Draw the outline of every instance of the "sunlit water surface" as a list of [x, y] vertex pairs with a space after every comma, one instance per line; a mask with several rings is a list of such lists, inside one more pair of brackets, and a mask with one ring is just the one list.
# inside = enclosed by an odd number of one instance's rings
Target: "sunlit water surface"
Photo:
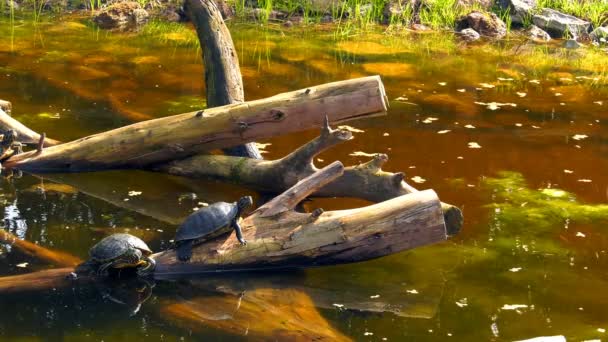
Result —
[[[338, 159], [348, 165], [369, 160], [353, 152], [389, 154], [385, 170], [406, 172], [408, 181], [420, 188], [435, 188], [442, 200], [462, 207], [466, 219], [462, 233], [446, 242], [364, 263], [285, 274], [267, 274], [225, 278], [205, 277], [192, 281], [162, 282], [138, 295], [147, 300], [137, 309], [137, 301], [118, 298], [129, 288], [148, 288], [144, 285], [46, 290], [40, 293], [0, 296], [0, 339], [5, 340], [183, 340], [256, 338], [262, 340], [288, 337], [367, 340], [511, 340], [561, 334], [573, 340], [604, 338], [608, 325], [608, 236], [606, 232], [608, 184], [608, 55], [588, 49], [566, 51], [557, 43], [547, 46], [515, 41], [463, 45], [447, 34], [368, 34], [337, 40], [332, 27], [299, 30], [231, 24], [231, 30], [239, 55], [247, 100], [327, 82], [376, 74], [381, 75], [391, 101], [388, 116], [348, 123], [359, 130], [355, 139], [318, 156], [319, 166]], [[204, 106], [203, 70], [193, 32], [185, 26], [177, 29], [149, 28], [140, 34], [115, 34], [97, 30], [76, 18], [64, 18], [46, 23], [0, 21], [0, 98], [13, 102], [15, 118], [55, 139], [68, 140], [149, 118], [190, 111]], [[234, 200], [249, 190], [213, 181], [199, 181], [135, 171], [25, 177], [2, 181], [3, 228], [24, 239], [85, 258], [90, 245], [112, 232], [127, 231], [145, 239], [155, 251], [168, 247], [177, 223], [202, 202]], [[0, 244], [0, 275], [22, 274], [50, 267]], [[278, 158], [318, 134], [310, 131], [265, 141], [266, 158]], [[326, 199], [311, 203], [327, 210], [365, 205], [364, 200]]]

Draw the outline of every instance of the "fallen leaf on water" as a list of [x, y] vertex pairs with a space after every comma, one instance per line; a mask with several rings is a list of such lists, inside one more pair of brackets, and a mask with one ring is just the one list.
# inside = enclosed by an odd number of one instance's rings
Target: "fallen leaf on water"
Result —
[[520, 127], [524, 126], [520, 123], [516, 123], [515, 126]]
[[479, 149], [481, 148], [481, 144], [480, 146], [477, 142], [469, 142], [468, 145], [469, 148], [474, 149]]
[[520, 97], [525, 97], [527, 94], [524, 92], [516, 92], [516, 94]]
[[583, 134], [577, 134], [573, 136], [572, 139], [577, 140], [582, 140], [588, 137], [587, 135]]
[[374, 334], [371, 332], [366, 332], [365, 331], [364, 336], [370, 336]]
[[318, 163], [319, 162], [323, 162], [324, 160], [325, 159], [317, 158]]
[[342, 125], [337, 127], [339, 128], [337, 129], [346, 130], [355, 133], [363, 133], [366, 131], [359, 129], [358, 129], [348, 125]]
[[17, 263], [16, 267], [23, 268], [27, 267], [28, 265], [28, 263], [26, 262], [18, 264]]
[[439, 82], [437, 83], [441, 86], [446, 86], [447, 84], [447, 82]]
[[410, 179], [416, 183], [423, 183], [427, 180], [419, 176], [415, 176]]
[[389, 136], [389, 133], [385, 132], [386, 133], [383, 133], [384, 138], [385, 137]]
[[441, 130], [436, 133], [438, 134], [445, 134], [451, 131], [452, 130]]
[[484, 88], [493, 88], [496, 86], [488, 83], [480, 83], [480, 86]]
[[358, 157], [373, 157], [377, 155], [374, 153], [368, 153], [360, 151], [356, 151], [348, 155]]
[[419, 293], [416, 289], [412, 289], [410, 290], [406, 290], [407, 293], [413, 294], [417, 294]]
[[470, 124], [468, 124], [464, 126], [465, 128], [470, 129], [475, 129], [476, 127]]
[[467, 298], [463, 298], [455, 302], [456, 305], [462, 308], [463, 307], [464, 307], [468, 306], [468, 302]]
[[568, 174], [572, 174], [574, 171], [566, 169], [564, 169], [563, 172]]
[[371, 295], [370, 297], [371, 299], [375, 299], [380, 297], [381, 296], [377, 294], [375, 295]]
[[523, 269], [520, 267], [515, 267], [508, 270], [511, 272], [518, 272]]
[[556, 97], [562, 96], [563, 94], [558, 92], [554, 94]]
[[129, 191], [128, 194], [128, 196], [134, 197], [132, 196], [138, 196], [142, 194], [142, 192], [140, 191]]
[[426, 119], [421, 122], [428, 124], [433, 122], [434, 121], [438, 120], [438, 118], [431, 117], [427, 117]]
[[333, 303], [332, 305], [338, 308], [343, 308], [344, 306], [343, 304]]
[[517, 104], [513, 103], [505, 103], [491, 102], [487, 103], [483, 102], [477, 102], [476, 100], [475, 104], [483, 105], [487, 107], [488, 109], [493, 110], [497, 110], [504, 106], [518, 107], [517, 106]]
[[576, 235], [578, 237], [586, 237], [586, 236], [585, 234], [581, 232], [577, 232]]
[[466, 92], [466, 89], [457, 89], [457, 91], [462, 93]]
[[589, 183], [593, 182], [592, 181], [591, 179], [578, 179], [578, 182]]
[[500, 309], [505, 310], [515, 310], [519, 309], [528, 308], [528, 305], [520, 304], [506, 304]]

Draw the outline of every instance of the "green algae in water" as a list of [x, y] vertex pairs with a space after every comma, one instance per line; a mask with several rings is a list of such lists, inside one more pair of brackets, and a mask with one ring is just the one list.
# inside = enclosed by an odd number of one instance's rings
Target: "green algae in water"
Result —
[[552, 188], [536, 189], [530, 189], [521, 173], [504, 171], [495, 178], [487, 178], [482, 181], [482, 185], [492, 193], [492, 198], [497, 201], [486, 206], [494, 210], [494, 216], [504, 226], [506, 231], [513, 232], [541, 233], [555, 230], [556, 227], [562, 227], [567, 223], [577, 223], [581, 224], [590, 223], [608, 222], [608, 204], [587, 204], [579, 202], [575, 195], [566, 191]]

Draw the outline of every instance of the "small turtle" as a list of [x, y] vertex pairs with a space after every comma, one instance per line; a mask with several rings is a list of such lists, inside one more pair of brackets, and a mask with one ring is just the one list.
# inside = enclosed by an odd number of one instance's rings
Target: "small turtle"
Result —
[[14, 130], [10, 129], [5, 131], [0, 131], [2, 134], [2, 139], [0, 142], [0, 157], [3, 158], [11, 155], [6, 155], [11, 149], [13, 152], [13, 154], [18, 154], [23, 152], [22, 148], [22, 144], [17, 141], [18, 133]]
[[253, 203], [251, 196], [244, 196], [234, 203], [218, 202], [203, 208], [190, 215], [178, 229], [176, 233], [175, 240], [178, 258], [183, 261], [189, 261], [192, 255], [192, 247], [195, 242], [199, 242], [213, 238], [228, 232], [234, 228], [238, 240], [243, 246], [247, 242], [243, 239], [241, 228], [238, 221], [244, 210]]
[[89, 252], [90, 258], [87, 263], [97, 269], [97, 273], [103, 276], [107, 275], [110, 268], [120, 269], [121, 268], [127, 268], [140, 267], [137, 272], [141, 277], [147, 275], [155, 268], [155, 261], [149, 257], [152, 253], [149, 247], [140, 239], [132, 235], [120, 233], [111, 235], [103, 239], [91, 248]]

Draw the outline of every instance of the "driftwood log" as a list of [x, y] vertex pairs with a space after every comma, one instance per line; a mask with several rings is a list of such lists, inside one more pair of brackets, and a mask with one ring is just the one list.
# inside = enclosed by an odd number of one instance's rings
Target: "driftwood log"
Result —
[[31, 151], [16, 155], [4, 161], [4, 168], [16, 168], [33, 172], [70, 172], [125, 168], [139, 168], [186, 157], [205, 151], [239, 145], [259, 139], [317, 127], [321, 124], [326, 112], [331, 121], [342, 121], [386, 112], [387, 106], [386, 97], [380, 77], [368, 77], [331, 83], [274, 96], [270, 98], [219, 107], [142, 122], [97, 134], [47, 148], [41, 151]]
[[[322, 127], [320, 135], [283, 158], [275, 160], [261, 160], [215, 155], [198, 155], [188, 158], [174, 161], [155, 167], [155, 170], [171, 174], [193, 178], [204, 178], [211, 177], [225, 181], [234, 182], [261, 191], [279, 193], [292, 186], [300, 180], [316, 172], [318, 168], [314, 165], [314, 157], [326, 150], [338, 144], [352, 139], [352, 132], [345, 130], [332, 130], [326, 118]], [[406, 194], [419, 191], [404, 181], [404, 174], [400, 172], [394, 173], [383, 171], [381, 167], [388, 161], [388, 156], [384, 154], [377, 154], [374, 158], [368, 162], [355, 166], [346, 167], [343, 174], [334, 181], [317, 190], [313, 195], [319, 197], [353, 197], [375, 202], [380, 202]], [[442, 203], [448, 234], [455, 235], [460, 229], [463, 223], [463, 217], [460, 209], [450, 204]]]
[[234, 233], [224, 238], [215, 239], [194, 247], [192, 261], [185, 263], [178, 260], [175, 251], [171, 250], [152, 255], [157, 262], [155, 277], [160, 278], [177, 275], [209, 272], [282, 268], [295, 268], [346, 263], [367, 260], [428, 244], [444, 241], [447, 237], [440, 201], [432, 190], [416, 192], [366, 207], [349, 210], [323, 212], [319, 210], [306, 214], [292, 211], [296, 204], [323, 186], [343, 174], [344, 168], [340, 162], [334, 162], [304, 179], [256, 210], [241, 223], [248, 245], [242, 246], [237, 242]]

